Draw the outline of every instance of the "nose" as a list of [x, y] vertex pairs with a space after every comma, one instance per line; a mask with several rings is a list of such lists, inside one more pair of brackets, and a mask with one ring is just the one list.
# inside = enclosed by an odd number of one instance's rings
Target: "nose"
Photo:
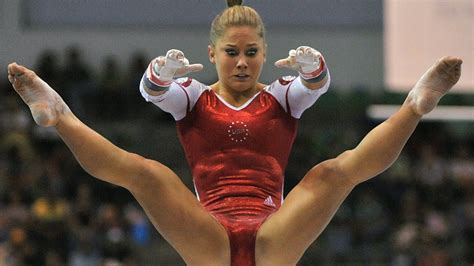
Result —
[[247, 62], [245, 58], [246, 57], [240, 57], [237, 63], [237, 68], [240, 69], [246, 69], [248, 66]]

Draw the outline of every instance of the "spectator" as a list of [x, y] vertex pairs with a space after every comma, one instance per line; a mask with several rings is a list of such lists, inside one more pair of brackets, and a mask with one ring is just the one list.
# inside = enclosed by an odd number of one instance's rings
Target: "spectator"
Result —
[[83, 101], [86, 96], [89, 99], [94, 99], [97, 93], [97, 86], [95, 83], [90, 69], [83, 60], [81, 50], [76, 46], [69, 46], [66, 51], [66, 59], [62, 74], [62, 86], [64, 90], [64, 94], [63, 95], [70, 104], [71, 109], [75, 111], [78, 116], [82, 116], [86, 114], [85, 112], [86, 108]]

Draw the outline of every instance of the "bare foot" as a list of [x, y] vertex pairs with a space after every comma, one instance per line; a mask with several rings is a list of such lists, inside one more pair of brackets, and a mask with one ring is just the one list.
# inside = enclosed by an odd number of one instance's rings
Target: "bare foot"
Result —
[[462, 60], [455, 57], [443, 57], [436, 62], [432, 67], [430, 67], [418, 81], [408, 95], [407, 100], [412, 106], [415, 113], [422, 115], [427, 114], [435, 108], [442, 96], [446, 94], [457, 82], [461, 75], [461, 68]]
[[8, 78], [15, 90], [21, 97], [24, 102], [28, 105], [32, 114], [33, 118], [37, 124], [44, 127], [54, 126], [59, 122], [60, 115], [70, 111], [69, 109], [62, 99], [47, 83], [42, 80], [32, 71], [22, 66], [15, 63], [13, 63], [8, 66]]

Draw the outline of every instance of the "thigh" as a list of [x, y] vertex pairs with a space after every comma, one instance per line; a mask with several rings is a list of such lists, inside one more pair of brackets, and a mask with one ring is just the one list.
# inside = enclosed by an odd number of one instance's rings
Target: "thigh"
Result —
[[129, 190], [144, 209], [149, 218], [159, 232], [178, 252], [188, 265], [224, 265], [229, 263], [230, 259], [230, 247], [226, 231], [220, 223], [204, 209], [195, 196], [181, 181], [175, 173], [165, 166], [157, 162], [149, 160], [144, 160], [144, 171], [136, 179], [130, 187]]
[[[295, 265], [302, 256], [311, 243], [319, 236], [332, 218], [343, 201], [348, 195], [354, 186], [348, 179], [340, 175], [337, 169], [338, 159], [334, 159], [323, 162], [314, 167], [308, 172], [297, 186], [289, 193], [280, 209], [271, 216], [260, 228], [257, 234], [256, 251], [256, 259], [258, 265]], [[280, 251], [285, 249], [285, 253]]]

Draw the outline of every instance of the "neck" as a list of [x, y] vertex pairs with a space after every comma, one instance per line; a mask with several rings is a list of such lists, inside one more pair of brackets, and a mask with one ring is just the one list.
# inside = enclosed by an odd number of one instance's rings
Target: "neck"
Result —
[[256, 94], [263, 89], [265, 85], [261, 84], [262, 83], [257, 83], [255, 87], [247, 89], [242, 91], [238, 91], [226, 88], [224, 84], [218, 82], [210, 86], [213, 91], [221, 97], [228, 103], [234, 106], [238, 107], [244, 104], [251, 98]]

